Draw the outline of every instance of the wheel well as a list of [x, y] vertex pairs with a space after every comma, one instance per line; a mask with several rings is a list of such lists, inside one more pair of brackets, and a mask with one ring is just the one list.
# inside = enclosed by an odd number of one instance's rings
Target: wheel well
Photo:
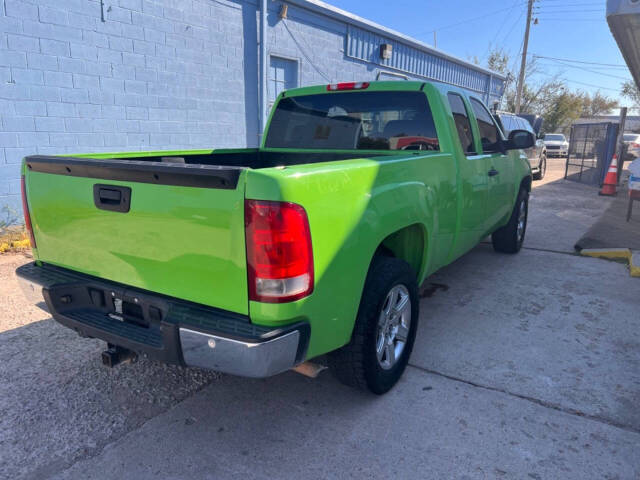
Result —
[[531, 190], [532, 180], [531, 176], [526, 176], [521, 182], [520, 186], [521, 190], [523, 188], [525, 188], [527, 192], [530, 192]]
[[412, 268], [417, 276], [422, 268], [423, 257], [425, 250], [425, 232], [423, 227], [417, 223], [403, 228], [387, 236], [380, 244], [376, 250], [376, 255], [382, 255], [392, 257], [399, 258], [407, 262]]

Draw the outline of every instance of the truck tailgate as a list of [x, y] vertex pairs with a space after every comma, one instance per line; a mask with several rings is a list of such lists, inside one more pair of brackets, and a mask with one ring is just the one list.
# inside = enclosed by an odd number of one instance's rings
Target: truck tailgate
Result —
[[25, 177], [28, 200], [37, 248], [37, 258], [44, 262], [151, 291], [243, 314], [248, 312], [246, 259], [244, 233], [244, 169], [189, 165], [169, 165], [158, 162], [130, 162], [119, 160], [72, 159], [61, 157], [26, 157]]

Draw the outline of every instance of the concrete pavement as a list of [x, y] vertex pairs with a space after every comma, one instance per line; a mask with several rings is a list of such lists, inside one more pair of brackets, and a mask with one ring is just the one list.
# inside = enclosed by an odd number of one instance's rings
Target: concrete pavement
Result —
[[637, 471], [638, 434], [548, 408], [502, 393], [472, 386], [410, 367], [398, 386], [384, 397], [373, 397], [342, 386], [327, 375], [313, 381], [289, 372], [269, 380], [250, 380], [226, 377], [108, 447], [97, 457], [80, 462], [54, 479], [127, 478], [261, 479], [427, 478], [507, 478], [540, 479], [633, 478]]
[[[608, 205], [591, 187], [558, 180], [562, 160], [551, 160], [546, 182], [535, 182], [525, 249], [518, 256], [498, 255], [485, 243], [429, 279], [421, 305], [421, 323], [411, 363], [399, 385], [384, 397], [375, 397], [341, 386], [326, 371], [315, 381], [290, 372], [265, 380], [207, 376], [196, 371], [170, 368], [149, 361], [105, 371], [99, 364], [100, 344], [82, 339], [47, 318], [0, 333], [0, 478], [219, 478], [416, 478], [631, 479], [640, 478], [640, 335], [637, 320], [639, 280], [628, 276], [625, 265], [573, 255], [573, 244]], [[12, 299], [11, 308], [30, 309]]]

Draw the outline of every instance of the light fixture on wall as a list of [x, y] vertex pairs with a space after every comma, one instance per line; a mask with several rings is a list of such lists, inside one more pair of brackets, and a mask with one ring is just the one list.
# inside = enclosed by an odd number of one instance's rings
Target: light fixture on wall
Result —
[[391, 59], [392, 53], [392, 45], [387, 43], [380, 45], [380, 55], [381, 59], [386, 60], [387, 60]]

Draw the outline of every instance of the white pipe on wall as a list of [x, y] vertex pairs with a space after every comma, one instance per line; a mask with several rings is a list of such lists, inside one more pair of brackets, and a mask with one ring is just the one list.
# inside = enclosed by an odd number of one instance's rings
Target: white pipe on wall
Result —
[[261, 0], [260, 5], [259, 61], [259, 133], [259, 138], [261, 139], [266, 126], [267, 110], [267, 49], [266, 45], [267, 35], [267, 0]]

